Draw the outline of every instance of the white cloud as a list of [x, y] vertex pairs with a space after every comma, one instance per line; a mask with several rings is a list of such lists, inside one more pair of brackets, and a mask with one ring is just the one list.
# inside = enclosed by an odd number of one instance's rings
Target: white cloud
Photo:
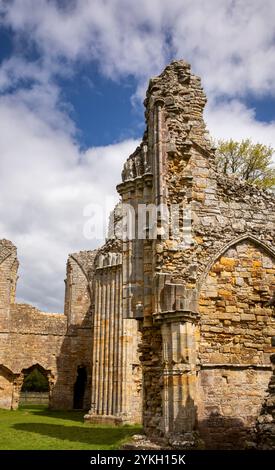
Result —
[[250, 138], [255, 143], [264, 143], [275, 148], [275, 121], [265, 122], [257, 121], [255, 117], [255, 109], [249, 109], [237, 100], [232, 100], [232, 101], [220, 103], [209, 103], [206, 109], [205, 117], [208, 128], [212, 137], [216, 139], [225, 139], [241, 140], [245, 138]]
[[65, 2], [66, 8], [61, 8], [61, 2], [41, 0], [15, 0], [7, 4], [2, 1], [2, 11], [6, 12], [5, 23], [11, 26], [17, 32], [28, 34], [52, 66], [58, 56], [70, 60], [98, 60], [103, 73], [114, 78], [126, 74], [133, 74], [141, 80], [147, 79], [152, 74], [159, 73], [171, 54], [191, 61], [197, 73], [203, 76], [208, 91], [215, 93], [240, 94], [250, 90], [259, 93], [275, 91], [274, 67], [275, 63], [275, 4], [273, 0], [229, 0], [225, 1], [183, 0], [121, 0], [80, 0]]
[[90, 203], [98, 204], [104, 207], [105, 198], [115, 196], [115, 186], [120, 180], [120, 173], [123, 162], [134, 149], [138, 142], [130, 140], [104, 147], [93, 148], [84, 153], [80, 152], [70, 136], [64, 132], [62, 122], [59, 129], [54, 129], [20, 101], [5, 97], [0, 100], [0, 117], [1, 127], [0, 150], [0, 185], [1, 189], [0, 210], [0, 229], [1, 237], [11, 239], [17, 246], [21, 265], [18, 292], [19, 298], [45, 308], [62, 310], [66, 258], [68, 253], [82, 249], [93, 249], [101, 240], [86, 240], [83, 235], [83, 208]]
[[[74, 0], [70, 1], [24, 0], [0, 1], [0, 23], [14, 30], [15, 44], [14, 54], [0, 65], [0, 156], [0, 237], [10, 238], [19, 247], [19, 256], [22, 266], [18, 292], [21, 298], [50, 309], [62, 308], [64, 268], [68, 252], [95, 247], [82, 236], [83, 218], [82, 213], [85, 203], [102, 201], [105, 195], [115, 195], [115, 185], [119, 182], [122, 162], [138, 143], [132, 140], [81, 152], [75, 140], [75, 126], [69, 116], [70, 105], [62, 102], [58, 77], [72, 76], [78, 64], [96, 61], [104, 75], [113, 79], [133, 75], [137, 81], [136, 99], [143, 99], [145, 87], [150, 76], [158, 74], [171, 58], [184, 58], [192, 64], [193, 71], [201, 76], [209, 99], [206, 115], [208, 126], [214, 137], [239, 139], [251, 136], [253, 140], [275, 146], [275, 122], [265, 123], [257, 121], [254, 111], [246, 107], [240, 100], [248, 94], [257, 95], [275, 95], [275, 30], [274, 26], [275, 4], [274, 0], [149, 0]], [[30, 61], [30, 49], [34, 44], [39, 57]], [[22, 46], [27, 44], [26, 55]]]

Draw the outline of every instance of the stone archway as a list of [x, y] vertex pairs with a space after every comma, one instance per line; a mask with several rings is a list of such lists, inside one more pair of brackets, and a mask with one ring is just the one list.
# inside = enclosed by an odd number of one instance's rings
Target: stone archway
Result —
[[269, 357], [271, 350], [271, 338], [275, 333], [275, 320], [273, 316], [273, 310], [268, 304], [275, 290], [275, 258], [271, 250], [251, 238], [243, 239], [228, 247], [213, 263], [202, 284], [198, 304], [201, 317], [200, 336], [200, 352], [201, 366], [199, 386], [199, 427], [209, 447], [231, 448], [235, 445], [242, 447], [249, 431], [253, 426], [262, 403], [270, 375], [270, 366]]
[[52, 391], [53, 391], [54, 379], [52, 374], [50, 370], [44, 368], [44, 367], [37, 363], [27, 368], [23, 369], [16, 381], [16, 385], [17, 405], [17, 407], [20, 401], [20, 395], [28, 377], [34, 372], [37, 371], [45, 378], [48, 385], [47, 389], [48, 397], [48, 401], [49, 407], [51, 407]]

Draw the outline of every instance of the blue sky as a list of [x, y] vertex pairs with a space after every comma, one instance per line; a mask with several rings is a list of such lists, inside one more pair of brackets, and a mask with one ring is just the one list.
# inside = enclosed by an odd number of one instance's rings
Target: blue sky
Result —
[[[134, 76], [130, 75], [113, 80], [101, 74], [96, 60], [91, 62], [80, 62], [75, 65], [72, 76], [64, 77], [57, 77], [56, 81], [61, 91], [61, 99], [76, 127], [75, 137], [81, 149], [86, 149], [92, 146], [106, 145], [129, 138], [138, 138], [142, 135], [144, 128], [144, 118], [142, 102], [137, 102], [133, 105], [131, 98], [134, 94], [137, 86], [137, 82]], [[21, 57], [27, 57], [30, 62], [39, 60], [39, 55], [35, 49], [29, 46], [28, 42], [23, 38], [17, 41], [12, 30], [8, 28], [3, 28], [0, 32], [0, 63], [7, 61], [15, 54]], [[31, 87], [32, 81], [17, 83], [17, 87]], [[92, 112], [96, 108], [96, 113]]]
[[8, 238], [17, 245], [20, 264], [18, 299], [51, 311], [63, 311], [65, 266], [68, 253], [84, 249], [93, 249], [103, 241], [96, 239], [87, 240], [83, 234], [84, 208], [91, 203], [104, 205], [105, 217], [110, 208], [105, 199], [116, 201], [115, 185], [119, 182], [123, 162], [138, 144], [144, 129], [143, 101], [149, 78], [160, 73], [166, 64], [175, 58], [190, 61], [194, 73], [200, 75], [208, 98], [205, 117], [211, 135], [215, 138], [252, 139], [275, 147], [275, 2], [271, 0], [212, 0], [208, 2], [200, 0], [93, 0], [0, 0], [0, 221], [0, 238]]
[[135, 79], [131, 76], [116, 81], [106, 78], [100, 74], [96, 63], [84, 67], [80, 67], [72, 80], [62, 80], [61, 84], [63, 97], [65, 102], [69, 103], [72, 107], [70, 115], [77, 127], [77, 139], [81, 148], [88, 148], [92, 146], [97, 146], [106, 145], [129, 138], [138, 138], [142, 135], [144, 128], [144, 119], [142, 103], [137, 103], [133, 106], [130, 98], [134, 95], [137, 84]]

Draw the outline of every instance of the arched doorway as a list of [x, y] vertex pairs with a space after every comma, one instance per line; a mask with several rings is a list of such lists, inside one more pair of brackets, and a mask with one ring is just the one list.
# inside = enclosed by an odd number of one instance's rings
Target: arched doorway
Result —
[[24, 378], [20, 393], [19, 402], [20, 405], [49, 405], [49, 395], [50, 389], [48, 377], [48, 372], [44, 368], [37, 364], [25, 369], [22, 371]]
[[73, 407], [75, 409], [83, 409], [84, 407], [84, 397], [86, 388], [87, 380], [87, 371], [85, 366], [78, 366], [77, 371], [77, 376], [76, 381], [74, 385]]

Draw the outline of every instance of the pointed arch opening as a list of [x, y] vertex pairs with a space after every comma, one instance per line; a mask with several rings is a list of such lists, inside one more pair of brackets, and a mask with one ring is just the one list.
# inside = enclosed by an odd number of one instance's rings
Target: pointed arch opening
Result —
[[265, 251], [267, 255], [275, 259], [275, 250], [269, 245], [261, 240], [260, 240], [251, 234], [246, 234], [239, 237], [235, 238], [221, 248], [210, 260], [207, 264], [198, 281], [197, 287], [199, 292], [203, 285], [205, 280], [209, 273], [211, 269], [218, 260], [220, 258], [231, 248], [233, 248], [237, 245], [243, 242], [247, 242], [260, 248]]
[[49, 406], [50, 392], [50, 371], [46, 370], [40, 364], [35, 364], [30, 367], [22, 370], [22, 384], [20, 392], [19, 401], [19, 405], [44, 405]]

